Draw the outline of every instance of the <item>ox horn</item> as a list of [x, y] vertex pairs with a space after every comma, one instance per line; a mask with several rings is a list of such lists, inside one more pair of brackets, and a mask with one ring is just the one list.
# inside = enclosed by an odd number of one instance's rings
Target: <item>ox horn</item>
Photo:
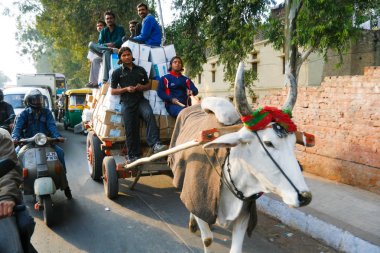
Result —
[[234, 100], [235, 106], [241, 116], [246, 116], [252, 114], [252, 111], [248, 103], [245, 91], [244, 80], [244, 63], [240, 61], [236, 75], [235, 81], [234, 96]]

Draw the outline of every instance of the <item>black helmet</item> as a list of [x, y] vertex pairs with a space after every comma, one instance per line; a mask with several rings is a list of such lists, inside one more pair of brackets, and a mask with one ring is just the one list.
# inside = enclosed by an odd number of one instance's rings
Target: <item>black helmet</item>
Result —
[[4, 95], [2, 90], [0, 88], [0, 101], [1, 103], [4, 99]]
[[41, 109], [43, 106], [43, 96], [41, 92], [37, 89], [34, 89], [30, 91], [25, 95], [24, 102], [26, 106], [29, 106], [35, 109]]

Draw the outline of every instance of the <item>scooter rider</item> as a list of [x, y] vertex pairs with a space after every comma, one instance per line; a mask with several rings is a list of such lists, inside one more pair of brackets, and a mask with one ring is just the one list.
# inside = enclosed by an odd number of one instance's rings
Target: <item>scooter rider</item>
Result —
[[[22, 181], [21, 173], [21, 169], [17, 164], [17, 158], [10, 134], [4, 129], [0, 129], [0, 243], [0, 252], [5, 253], [12, 252], [37, 252], [31, 244], [30, 239], [34, 231], [35, 223], [25, 206], [21, 206], [22, 202], [22, 196], [21, 191], [19, 188]], [[22, 210], [15, 211], [16, 204], [23, 208]]]
[[[4, 95], [2, 90], [0, 88], [0, 126], [3, 126], [10, 117], [15, 114], [13, 107], [11, 105], [4, 101]], [[13, 126], [13, 122], [12, 121], [9, 125], [7, 122], [7, 127], [11, 130]]]
[[[43, 133], [53, 138], [58, 138], [60, 142], [64, 142], [64, 139], [58, 131], [52, 112], [48, 109], [43, 107], [43, 95], [38, 89], [34, 89], [27, 93], [24, 100], [26, 107], [20, 114], [16, 119], [15, 125], [12, 132], [12, 136], [15, 146], [21, 138], [29, 138], [33, 136], [38, 133]], [[66, 174], [67, 171], [64, 159], [64, 152], [62, 148], [57, 145], [53, 145], [53, 147], [57, 153], [58, 158], [63, 166], [64, 170], [64, 181], [66, 186], [64, 190], [65, 196], [69, 199], [73, 198], [70, 190], [67, 179]], [[17, 153], [21, 147], [16, 147], [16, 151]]]

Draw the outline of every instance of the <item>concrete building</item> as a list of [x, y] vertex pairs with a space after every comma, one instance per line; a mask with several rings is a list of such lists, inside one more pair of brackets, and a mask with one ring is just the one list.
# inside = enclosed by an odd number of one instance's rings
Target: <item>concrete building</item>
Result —
[[[328, 53], [328, 61], [325, 63], [322, 57], [313, 52], [304, 63], [301, 68], [298, 81], [299, 87], [310, 86], [319, 86], [325, 76], [352, 75], [362, 75], [363, 68], [366, 66], [376, 66], [380, 65], [380, 30], [374, 31], [363, 30], [362, 35], [358, 40], [352, 42], [349, 50], [343, 56], [343, 62], [340, 67], [336, 67], [339, 60], [339, 56], [332, 52]], [[268, 94], [274, 90], [284, 88], [284, 53], [274, 49], [270, 43], [266, 40], [259, 39], [254, 43], [252, 51], [245, 60], [246, 69], [256, 69], [258, 79], [253, 83], [255, 93], [260, 97]], [[200, 97], [212, 96], [225, 97], [227, 98], [233, 96], [231, 85], [224, 80], [224, 66], [218, 63], [218, 56], [212, 56], [207, 59], [207, 63], [203, 64], [203, 71], [193, 81], [198, 86]]]

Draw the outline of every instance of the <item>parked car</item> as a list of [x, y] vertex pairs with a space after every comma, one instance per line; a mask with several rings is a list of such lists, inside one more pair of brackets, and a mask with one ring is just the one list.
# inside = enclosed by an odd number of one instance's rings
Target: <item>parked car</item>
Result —
[[13, 108], [17, 117], [24, 109], [25, 108], [24, 99], [25, 95], [31, 90], [36, 89], [40, 90], [44, 97], [44, 107], [47, 108], [53, 112], [53, 107], [49, 92], [45, 89], [44, 88], [30, 87], [25, 87], [16, 86], [12, 87], [7, 87], [3, 90], [4, 96], [4, 101], [12, 105]]

